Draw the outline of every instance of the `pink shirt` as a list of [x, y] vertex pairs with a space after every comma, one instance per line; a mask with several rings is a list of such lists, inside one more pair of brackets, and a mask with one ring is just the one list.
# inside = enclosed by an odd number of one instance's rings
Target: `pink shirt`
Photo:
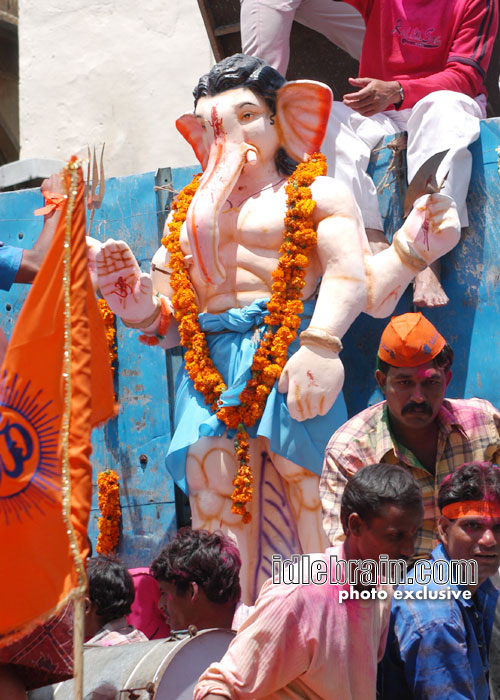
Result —
[[170, 633], [170, 628], [158, 606], [161, 594], [158, 582], [150, 574], [148, 568], [142, 567], [128, 570], [133, 580], [135, 592], [135, 598], [131, 607], [131, 613], [127, 617], [127, 622], [141, 631], [146, 635], [148, 639], [159, 639], [168, 637]]
[[361, 56], [359, 76], [389, 81], [398, 79], [404, 90], [405, 97], [401, 108], [411, 108], [419, 100], [431, 92], [439, 90], [450, 90], [463, 93], [473, 98], [486, 92], [484, 80], [489, 63], [498, 26], [498, 13], [497, 0], [345, 0], [361, 12], [366, 22], [366, 32]]
[[[240, 629], [220, 663], [214, 663], [202, 675], [195, 689], [194, 700], [200, 700], [210, 692], [236, 700], [266, 699], [277, 700], [307, 698], [311, 700], [330, 700], [334, 696], [346, 700], [375, 700], [377, 661], [383, 657], [388, 628], [392, 591], [391, 587], [379, 587], [388, 593], [386, 600], [355, 600], [339, 601], [339, 591], [348, 589], [347, 584], [274, 584], [269, 579], [262, 588], [254, 611]], [[344, 544], [329, 549], [323, 554], [310, 556], [328, 561], [331, 554], [344, 559]]]

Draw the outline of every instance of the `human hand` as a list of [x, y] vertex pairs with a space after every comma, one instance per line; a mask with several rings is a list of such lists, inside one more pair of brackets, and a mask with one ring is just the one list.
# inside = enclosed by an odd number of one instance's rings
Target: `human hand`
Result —
[[62, 172], [58, 172], [43, 180], [41, 184], [41, 190], [42, 194], [47, 192], [51, 192], [60, 194], [64, 194], [64, 188], [62, 176]]
[[344, 95], [343, 99], [343, 103], [359, 113], [363, 116], [369, 117], [386, 110], [390, 105], [397, 104], [400, 100], [400, 83], [396, 81], [386, 81], [370, 78], [349, 78], [350, 85], [362, 88], [358, 91]]
[[150, 276], [142, 272], [129, 246], [123, 241], [117, 241], [110, 239], [101, 246], [95, 257], [99, 287], [111, 310], [121, 318], [134, 323], [139, 323], [151, 318], [153, 324], [155, 311], [158, 307], [158, 303], [153, 296], [153, 288]]
[[283, 370], [278, 386], [278, 391], [282, 393], [288, 392], [287, 403], [290, 415], [294, 419], [300, 421], [320, 415], [325, 415], [331, 408], [342, 388], [344, 380], [344, 369], [338, 354], [326, 348], [317, 346], [311, 347], [303, 345], [288, 361]]

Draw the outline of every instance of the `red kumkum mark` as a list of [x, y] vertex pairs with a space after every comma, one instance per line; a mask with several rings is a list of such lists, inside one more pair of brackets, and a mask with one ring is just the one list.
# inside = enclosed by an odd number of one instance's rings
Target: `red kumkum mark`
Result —
[[428, 251], [429, 251], [429, 222], [426, 214], [426, 217], [422, 226], [422, 229], [424, 233], [424, 244], [425, 244]]
[[397, 302], [399, 291], [402, 285], [398, 285], [395, 289], [388, 294], [382, 301], [377, 308], [381, 308], [390, 298], [394, 296], [394, 297]]
[[309, 386], [318, 386], [311, 371], [309, 370], [307, 370], [307, 376], [309, 380]]
[[121, 298], [125, 298], [129, 295], [133, 293], [132, 287], [129, 283], [125, 281], [123, 277], [120, 276], [116, 282], [115, 282], [114, 286], [117, 290], [110, 293], [115, 294]]
[[216, 140], [223, 135], [225, 136], [225, 133], [223, 129], [223, 122], [222, 118], [219, 118], [215, 104], [211, 110], [211, 117], [212, 119], [211, 124], [214, 131], [214, 136]]
[[419, 368], [417, 371], [416, 377], [418, 381], [424, 381], [428, 379], [434, 379], [436, 375], [436, 370], [433, 366], [432, 368]]

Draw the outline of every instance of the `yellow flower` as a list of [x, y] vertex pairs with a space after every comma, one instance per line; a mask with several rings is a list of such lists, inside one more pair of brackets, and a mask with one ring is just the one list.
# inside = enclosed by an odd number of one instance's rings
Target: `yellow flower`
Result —
[[112, 470], [106, 470], [99, 473], [97, 480], [98, 488], [98, 505], [102, 516], [98, 519], [98, 527], [99, 531], [96, 549], [99, 554], [109, 554], [113, 553], [117, 546], [119, 534], [119, 525], [121, 517], [121, 513], [119, 497], [118, 474]]
[[115, 319], [115, 315], [111, 310], [105, 299], [98, 299], [98, 307], [102, 317], [105, 327], [105, 333], [108, 346], [109, 358], [111, 366], [112, 372], [114, 375], [114, 363], [117, 358], [117, 348], [115, 340], [116, 336]]

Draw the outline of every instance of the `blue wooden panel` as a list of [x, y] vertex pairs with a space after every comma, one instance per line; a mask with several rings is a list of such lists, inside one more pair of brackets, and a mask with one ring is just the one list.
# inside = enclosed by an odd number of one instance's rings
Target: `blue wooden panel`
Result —
[[[482, 121], [480, 139], [471, 146], [473, 165], [468, 199], [469, 227], [462, 231], [462, 239], [456, 248], [442, 259], [442, 280], [444, 288], [450, 298], [450, 303], [445, 307], [422, 310], [451, 344], [455, 352], [452, 381], [448, 389], [448, 396], [460, 398], [476, 396], [487, 399], [500, 408], [500, 371], [498, 366], [500, 323], [499, 309], [500, 295], [498, 285], [500, 274], [498, 253], [499, 249], [498, 210], [500, 206], [500, 188], [497, 147], [500, 143], [500, 119], [491, 119]], [[349, 415], [353, 415], [365, 407], [381, 398], [373, 375], [378, 344], [386, 320], [372, 319], [363, 314], [352, 326], [345, 338], [343, 357], [346, 368], [345, 396]], [[401, 208], [394, 204], [395, 191], [384, 191], [381, 195], [381, 208], [384, 215], [386, 233], [395, 231], [401, 223]], [[384, 176], [391, 154], [387, 151], [381, 151], [372, 158], [371, 166], [375, 182], [379, 183]], [[408, 289], [399, 303], [394, 314], [417, 310], [412, 306], [412, 290]]]
[[[164, 458], [171, 437], [169, 402], [165, 351], [143, 345], [138, 340], [139, 332], [125, 327], [119, 320], [117, 326], [118, 363], [115, 373], [115, 387], [121, 406], [119, 416], [93, 435], [94, 455], [93, 460], [95, 472], [106, 467], [116, 469], [120, 476], [120, 491], [123, 510], [122, 534], [118, 554], [129, 565], [148, 565], [163, 544], [167, 535], [175, 530], [176, 522], [173, 484], [164, 467]], [[130, 246], [144, 271], [148, 273], [150, 261], [160, 242], [157, 220], [154, 172], [143, 175], [109, 179], [106, 183], [106, 193], [101, 209], [96, 211], [91, 235], [103, 241], [109, 238], [125, 240]], [[95, 541], [97, 534], [97, 517], [92, 517], [90, 527], [91, 539]], [[97, 515], [97, 493], [95, 489], [92, 506]]]
[[[43, 199], [39, 190], [26, 190], [0, 194], [0, 239], [7, 245], [13, 245], [27, 248], [31, 248], [41, 229], [43, 222], [43, 217], [35, 217], [32, 212], [37, 208], [43, 206]], [[9, 292], [0, 291], [0, 324], [8, 337], [9, 337], [18, 314], [29, 290], [28, 286], [14, 284]]]
[[[471, 146], [474, 160], [473, 176], [468, 199], [470, 211], [470, 235], [467, 254], [463, 256], [462, 262], [469, 269], [469, 292], [466, 299], [470, 305], [475, 302], [476, 312], [470, 325], [471, 330], [467, 374], [464, 381], [464, 395], [469, 396], [485, 396], [498, 406], [500, 402], [500, 368], [499, 364], [500, 350], [500, 292], [499, 288], [500, 274], [499, 254], [500, 248], [500, 229], [498, 223], [500, 199], [499, 155], [496, 149], [500, 144], [500, 119], [490, 119], [482, 122], [480, 140]], [[462, 313], [457, 320], [462, 327]]]
[[[100, 430], [94, 431], [92, 463], [95, 483], [98, 472], [106, 468], [114, 468], [120, 474], [120, 492], [123, 515], [122, 534], [118, 554], [129, 565], [147, 565], [176, 526], [173, 484], [164, 467], [164, 458], [171, 436], [166, 354], [162, 351], [139, 344], [137, 331], [126, 328], [118, 321], [117, 331], [118, 361], [115, 377], [115, 389], [121, 408], [119, 415]], [[149, 261], [159, 244], [154, 173], [147, 174], [107, 180], [105, 197], [101, 209], [95, 212], [92, 235], [101, 240], [110, 238], [127, 240], [145, 272], [149, 270]], [[32, 211], [43, 204], [39, 189], [0, 194], [1, 239], [6, 243], [31, 247], [42, 226], [42, 218], [33, 216]], [[9, 293], [0, 292], [1, 325], [8, 334], [30, 287], [15, 284]], [[95, 548], [97, 534], [97, 491], [94, 487], [89, 533]]]

